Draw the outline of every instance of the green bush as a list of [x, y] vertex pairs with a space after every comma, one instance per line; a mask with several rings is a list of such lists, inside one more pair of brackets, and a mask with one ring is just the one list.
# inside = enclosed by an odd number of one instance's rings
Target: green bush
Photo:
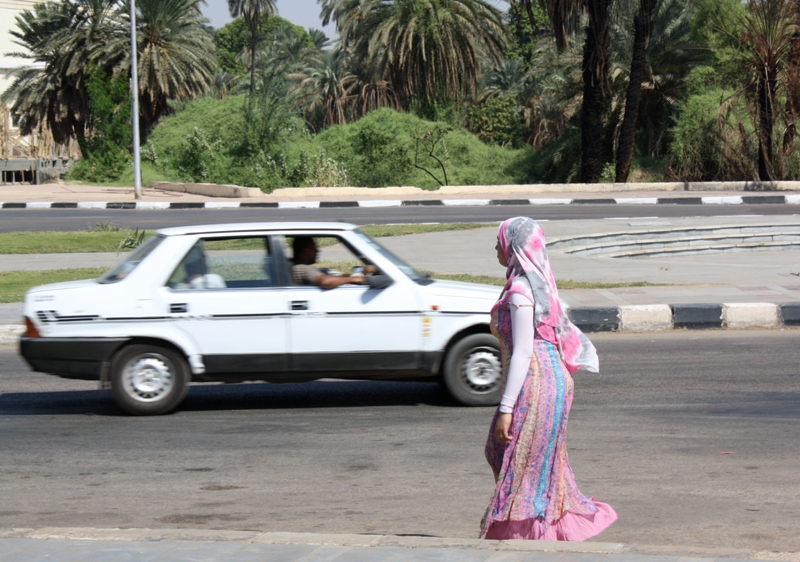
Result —
[[757, 143], [743, 100], [730, 104], [730, 108], [720, 113], [720, 107], [734, 95], [732, 91], [712, 88], [689, 97], [683, 106], [675, 127], [672, 131], [673, 141], [671, 148], [672, 171], [682, 181], [744, 180], [753, 178], [755, 173], [753, 166], [756, 157]]
[[526, 128], [523, 120], [518, 113], [517, 101], [512, 95], [493, 97], [469, 110], [469, 129], [487, 143], [518, 148], [525, 145]]
[[176, 176], [186, 181], [241, 185], [260, 188], [267, 192], [290, 184], [287, 179], [291, 171], [282, 148], [294, 137], [301, 139], [307, 135], [295, 119], [284, 119], [280, 130], [265, 129], [262, 133], [272, 135], [271, 139], [259, 139], [267, 149], [259, 148], [254, 140], [252, 123], [246, 123], [246, 98], [242, 96], [230, 96], [222, 99], [205, 98], [189, 103], [183, 111], [164, 120], [153, 132], [143, 152], [143, 158], [167, 174]]
[[90, 70], [86, 86], [89, 98], [90, 119], [89, 126], [90, 133], [78, 140], [84, 157], [76, 163], [70, 171], [70, 178], [83, 181], [102, 182], [119, 179], [132, 162], [128, 147], [132, 140], [130, 94], [127, 76], [121, 74], [112, 78], [103, 70], [95, 66]]
[[[531, 172], [533, 153], [527, 149], [517, 150], [487, 145], [463, 128], [453, 129], [448, 124], [426, 121], [410, 114], [397, 112], [390, 109], [380, 109], [351, 124], [330, 127], [314, 138], [314, 143], [346, 167], [351, 185], [372, 187], [398, 185], [410, 185], [433, 190], [440, 185], [430, 174], [442, 179], [443, 175], [438, 160], [427, 155], [431, 152], [444, 164], [449, 185], [483, 185], [529, 183], [533, 180]], [[438, 128], [446, 132], [435, 146], [431, 146], [431, 139], [423, 140], [426, 134]]]
[[149, 141], [153, 146], [160, 166], [167, 168], [173, 168], [172, 159], [178, 157], [185, 139], [194, 133], [195, 128], [201, 129], [208, 139], [218, 139], [222, 147], [235, 146], [241, 139], [240, 135], [244, 124], [244, 96], [229, 96], [223, 99], [203, 98], [189, 103], [184, 110], [163, 120], [150, 134]]
[[177, 176], [185, 180], [256, 186], [266, 191], [285, 186], [325, 186], [346, 185], [372, 187], [410, 185], [428, 189], [438, 188], [446, 174], [449, 185], [483, 185], [528, 183], [533, 181], [534, 153], [528, 149], [513, 149], [486, 144], [465, 129], [423, 120], [411, 114], [382, 109], [348, 125], [330, 127], [317, 135], [312, 135], [295, 119], [290, 120], [260, 149], [252, 146], [245, 132], [243, 96], [220, 99], [207, 98], [190, 103], [185, 110], [164, 120], [153, 132], [142, 153], [149, 166], [157, 167], [166, 175]]

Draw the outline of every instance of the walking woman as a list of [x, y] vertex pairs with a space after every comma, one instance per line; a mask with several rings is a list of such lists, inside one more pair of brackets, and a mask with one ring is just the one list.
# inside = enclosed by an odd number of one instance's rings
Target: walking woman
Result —
[[507, 282], [492, 312], [492, 330], [500, 342], [505, 386], [500, 406], [493, 419], [486, 447], [486, 456], [496, 478], [496, 489], [481, 525], [481, 535], [487, 539], [517, 539], [582, 541], [600, 533], [618, 518], [611, 506], [583, 496], [578, 489], [566, 452], [566, 426], [573, 395], [572, 373], [580, 368], [598, 373], [598, 361], [595, 348], [584, 334], [570, 322], [560, 301], [545, 247], [544, 232], [534, 220], [526, 217], [515, 217], [500, 224], [496, 249], [500, 264], [507, 267]]

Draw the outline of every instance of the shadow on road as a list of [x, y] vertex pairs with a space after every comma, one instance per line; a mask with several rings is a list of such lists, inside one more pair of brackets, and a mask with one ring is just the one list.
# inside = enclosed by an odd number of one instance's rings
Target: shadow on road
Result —
[[[258, 383], [225, 385], [215, 384], [192, 386], [185, 400], [176, 413], [187, 412], [230, 410], [257, 410], [311, 408], [342, 408], [380, 406], [404, 406], [420, 404], [447, 407], [458, 407], [438, 382], [328, 381], [318, 382], [276, 384]], [[0, 415], [124, 415], [116, 406], [109, 391], [83, 391], [8, 393], [0, 395]]]

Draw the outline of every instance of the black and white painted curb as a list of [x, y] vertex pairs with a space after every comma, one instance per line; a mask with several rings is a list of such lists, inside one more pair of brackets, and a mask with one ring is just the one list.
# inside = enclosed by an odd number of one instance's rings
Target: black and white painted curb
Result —
[[221, 201], [201, 202], [23, 202], [0, 202], [0, 209], [90, 209], [113, 210], [165, 210], [259, 208], [294, 209], [359, 207], [364, 208], [418, 206], [485, 206], [590, 204], [599, 205], [726, 205], [777, 204], [800, 205], [800, 194], [785, 195], [678, 197], [661, 197], [655, 198], [633, 197], [571, 199], [567, 198], [501, 199], [465, 199], [326, 201], [260, 202]]
[[786, 327], [800, 326], [800, 302], [781, 304], [751, 302], [722, 304], [636, 305], [601, 308], [603, 307], [571, 308], [569, 314], [573, 322], [585, 332], [648, 332], [678, 329], [741, 329], [764, 328], [778, 329]]
[[[698, 330], [707, 329], [777, 329], [800, 326], [800, 302], [781, 304], [751, 302], [722, 304], [636, 305], [613, 307], [574, 307], [569, 310], [570, 317], [577, 326], [587, 333], [602, 332], [653, 332], [680, 329]], [[0, 325], [0, 343], [16, 343], [24, 330], [24, 325]]]

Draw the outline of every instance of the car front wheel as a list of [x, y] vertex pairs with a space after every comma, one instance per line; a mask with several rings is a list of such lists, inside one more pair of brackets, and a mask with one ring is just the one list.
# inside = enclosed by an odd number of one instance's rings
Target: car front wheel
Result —
[[462, 339], [453, 345], [446, 357], [444, 367], [444, 383], [451, 395], [463, 405], [476, 406], [495, 405], [499, 403], [502, 394], [501, 377], [501, 363], [499, 347], [496, 338], [488, 334], [473, 334]]
[[121, 350], [113, 359], [110, 374], [112, 394], [119, 407], [129, 414], [140, 415], [157, 415], [169, 413], [181, 403], [188, 391], [189, 373], [188, 365], [182, 356], [170, 349], [153, 345], [131, 345]]

